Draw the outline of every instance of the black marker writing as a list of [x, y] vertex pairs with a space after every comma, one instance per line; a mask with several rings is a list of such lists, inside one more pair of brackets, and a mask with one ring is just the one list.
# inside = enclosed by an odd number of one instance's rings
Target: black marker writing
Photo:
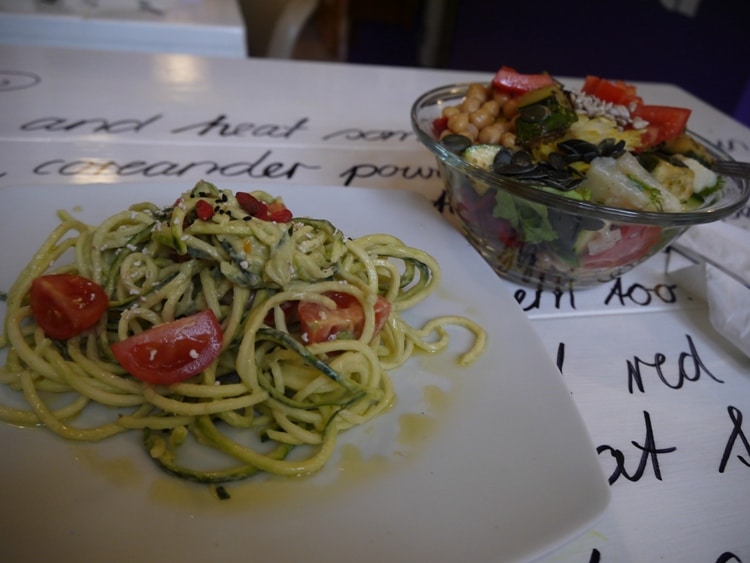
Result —
[[725, 470], [735, 443], [739, 439], [744, 447], [748, 457], [743, 457], [737, 454], [737, 459], [746, 466], [750, 468], [750, 442], [744, 433], [742, 427], [743, 416], [741, 410], [729, 405], [728, 410], [729, 416], [733, 424], [732, 431], [723, 453], [719, 467], [719, 472], [723, 473]]
[[0, 71], [0, 92], [14, 91], [32, 87], [41, 82], [41, 79], [37, 74], [19, 71]]
[[163, 117], [160, 113], [144, 119], [130, 118], [112, 120], [100, 117], [77, 119], [68, 119], [54, 116], [38, 118], [21, 125], [20, 130], [25, 131], [68, 132], [84, 129], [92, 133], [114, 134], [127, 133], [138, 133]]
[[630, 475], [625, 466], [625, 454], [620, 450], [608, 445], [599, 445], [596, 450], [598, 454], [609, 452], [615, 461], [615, 469], [610, 475], [608, 479], [610, 485], [617, 481], [621, 476], [632, 482], [639, 481], [645, 473], [646, 468], [649, 462], [650, 462], [655, 478], [661, 481], [662, 477], [659, 460], [659, 456], [676, 451], [676, 447], [657, 448], [651, 421], [650, 415], [647, 411], [643, 411], [646, 429], [646, 434], [643, 446], [634, 441], [631, 442], [634, 447], [641, 451], [639, 462], [635, 472]]
[[651, 288], [649, 288], [639, 283], [635, 283], [626, 288], [623, 287], [622, 278], [617, 278], [613, 284], [604, 302], [607, 306], [616, 298], [622, 306], [628, 303], [630, 303], [642, 306], [647, 306], [651, 304], [653, 299], [657, 299], [664, 303], [675, 303], [677, 299], [675, 291], [676, 286], [672, 284], [658, 284]]
[[736, 555], [730, 552], [723, 552], [717, 559], [716, 563], [727, 563], [731, 561], [735, 561], [738, 563], [742, 563], [742, 560]]
[[410, 166], [400, 166], [392, 164], [378, 165], [366, 163], [352, 165], [338, 176], [344, 179], [343, 185], [348, 186], [356, 179], [379, 178], [400, 178], [405, 180], [424, 179], [431, 179], [438, 176], [437, 168], [432, 167]]
[[440, 194], [433, 202], [433, 206], [440, 214], [446, 213], [446, 211], [450, 211], [452, 214], [452, 210], [449, 204], [449, 198], [448, 200], [447, 190], [443, 189]]
[[[731, 562], [742, 563], [742, 559], [730, 551], [725, 551], [717, 558], [716, 563], [729, 563]], [[588, 563], [601, 563], [601, 554], [599, 550], [593, 547], [590, 558]]]
[[559, 371], [563, 374], [563, 367], [565, 356], [565, 344], [566, 343], [562, 342], [558, 344], [556, 360], [556, 364]]
[[[539, 309], [542, 304], [542, 296], [551, 294], [554, 298], [554, 307], [559, 310], [563, 304], [563, 297], [567, 297], [567, 302], [571, 309], [576, 309], [574, 292], [571, 288], [566, 290], [558, 288], [547, 290], [539, 286], [533, 294], [529, 294], [526, 289], [521, 288], [514, 291], [514, 297], [517, 303], [521, 306], [524, 311], [529, 311], [533, 309]], [[528, 296], [531, 296], [531, 301], [526, 301]]]
[[674, 382], [670, 382], [663, 369], [668, 360], [663, 353], [656, 352], [653, 362], [647, 362], [635, 355], [633, 361], [627, 360], [628, 376], [628, 390], [632, 395], [635, 386], [640, 393], [645, 393], [645, 389], [642, 370], [644, 366], [653, 368], [658, 378], [663, 384], [672, 389], [680, 389], [686, 381], [695, 382], [704, 374], [719, 383], [725, 383], [712, 374], [703, 361], [691, 337], [686, 335], [689, 351], [680, 353], [678, 361], [678, 373]]
[[198, 136], [204, 136], [211, 133], [223, 137], [241, 137], [245, 136], [277, 138], [289, 138], [298, 131], [306, 129], [305, 125], [310, 121], [306, 117], [300, 119], [292, 125], [271, 124], [259, 124], [244, 122], [234, 124], [228, 123], [226, 115], [222, 114], [213, 119], [173, 129], [171, 133], [178, 134], [194, 131]]
[[182, 163], [165, 160], [150, 162], [140, 160], [121, 162], [110, 160], [84, 159], [68, 161], [61, 159], [50, 159], [36, 166], [32, 172], [37, 175], [82, 176], [115, 176], [120, 177], [141, 176], [146, 178], [161, 177], [181, 177], [190, 173], [203, 176], [266, 178], [284, 178], [291, 179], [302, 170], [318, 170], [320, 166], [307, 164], [297, 161], [289, 163], [273, 160], [272, 151], [267, 150], [254, 160], [223, 163], [207, 160]]
[[414, 135], [412, 132], [400, 130], [365, 130], [353, 128], [347, 128], [330, 133], [322, 136], [322, 140], [328, 140], [339, 137], [349, 141], [357, 141], [380, 142], [394, 140], [402, 142], [408, 139]]

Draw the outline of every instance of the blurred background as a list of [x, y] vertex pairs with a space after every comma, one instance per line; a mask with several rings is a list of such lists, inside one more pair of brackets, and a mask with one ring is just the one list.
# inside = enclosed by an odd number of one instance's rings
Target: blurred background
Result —
[[590, 74], [616, 79], [674, 83], [750, 126], [750, 0], [567, 0], [563, 2], [507, 2], [500, 0], [321, 0], [300, 38], [293, 57], [303, 59], [328, 59], [354, 63], [432, 67], [493, 72], [503, 64], [524, 72], [534, 73], [545, 70], [556, 76], [583, 76]]
[[0, 0], [0, 43], [184, 53], [226, 57], [262, 57], [465, 70], [493, 72], [504, 64], [530, 74], [546, 70], [555, 76], [582, 76], [593, 74], [612, 79], [663, 82], [677, 85], [750, 127], [750, 0], [547, 0], [535, 2], [492, 0]]

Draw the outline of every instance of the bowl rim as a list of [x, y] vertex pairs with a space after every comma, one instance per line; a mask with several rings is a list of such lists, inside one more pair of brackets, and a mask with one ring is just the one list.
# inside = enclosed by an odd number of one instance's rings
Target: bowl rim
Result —
[[[687, 226], [712, 222], [728, 217], [744, 207], [750, 197], [750, 181], [743, 178], [736, 178], [724, 175], [725, 187], [721, 190], [726, 190], [729, 183], [734, 184], [738, 193], [736, 200], [718, 207], [711, 206], [694, 210], [674, 212], [641, 211], [603, 205], [574, 199], [548, 191], [539, 189], [531, 189], [529, 185], [509, 177], [501, 176], [485, 170], [469, 163], [447, 149], [422, 128], [423, 121], [419, 117], [419, 110], [428, 105], [437, 105], [441, 99], [458, 98], [463, 96], [471, 82], [445, 84], [429, 90], [420, 95], [413, 103], [410, 112], [412, 128], [420, 142], [426, 146], [436, 157], [470, 177], [486, 182], [490, 188], [502, 189], [519, 198], [552, 207], [583, 216], [620, 222], [665, 226]], [[689, 133], [702, 143], [718, 158], [729, 160], [735, 160], [731, 155], [693, 131], [688, 129]]]

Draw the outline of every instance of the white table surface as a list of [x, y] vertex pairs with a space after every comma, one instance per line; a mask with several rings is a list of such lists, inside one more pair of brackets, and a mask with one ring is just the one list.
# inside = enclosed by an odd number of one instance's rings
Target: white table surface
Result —
[[153, 52], [166, 52], [221, 57], [246, 58], [245, 27], [237, 0], [151, 0], [140, 7], [138, 0], [58, 0], [49, 3], [35, 0], [0, 0], [0, 44], [15, 45], [36, 45], [54, 47]]
[[[0, 185], [182, 181], [189, 186], [201, 177], [213, 182], [246, 180], [271, 189], [275, 183], [347, 185], [412, 190], [438, 201], [443, 190], [432, 158], [410, 132], [409, 106], [422, 91], [446, 83], [488, 79], [487, 74], [285, 61], [214, 59], [181, 55], [117, 53], [7, 46], [0, 49]], [[750, 561], [750, 360], [717, 335], [709, 323], [706, 306], [666, 279], [664, 253], [616, 281], [591, 290], [555, 294], [535, 291], [500, 280], [526, 311], [552, 357], [558, 359], [565, 380], [587, 424], [605, 474], [611, 477], [612, 505], [593, 528], [548, 557], [548, 561]], [[691, 128], [724, 148], [737, 159], [750, 160], [750, 129], [672, 85], [639, 83], [640, 93], [650, 103], [692, 107]], [[665, 452], [645, 455], [650, 430], [652, 446]], [[619, 473], [613, 452], [623, 455], [623, 470]], [[639, 374], [643, 389], [634, 386]]]

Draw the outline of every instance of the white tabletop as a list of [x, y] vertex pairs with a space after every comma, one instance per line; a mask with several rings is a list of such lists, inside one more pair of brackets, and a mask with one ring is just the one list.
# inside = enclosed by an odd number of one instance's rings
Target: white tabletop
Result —
[[[140, 182], [249, 181], [271, 188], [275, 184], [321, 184], [413, 190], [437, 202], [443, 192], [433, 159], [412, 135], [408, 116], [411, 103], [423, 91], [442, 84], [490, 78], [479, 73], [282, 61], [214, 59], [180, 55], [111, 53], [24, 47], [0, 47], [0, 185], [110, 182]], [[603, 471], [610, 477], [613, 500], [609, 509], [593, 528], [548, 557], [548, 561], [750, 561], [750, 425], [741, 416], [750, 417], [750, 360], [712, 330], [705, 305], [665, 278], [666, 255], [662, 253], [620, 279], [591, 290], [559, 293], [539, 292], [500, 280], [524, 309], [557, 363], [596, 444]], [[739, 159], [750, 160], [750, 130], [675, 86], [639, 83], [640, 95], [651, 103], [692, 107], [691, 128]], [[573, 86], [578, 79], [562, 78]]]

